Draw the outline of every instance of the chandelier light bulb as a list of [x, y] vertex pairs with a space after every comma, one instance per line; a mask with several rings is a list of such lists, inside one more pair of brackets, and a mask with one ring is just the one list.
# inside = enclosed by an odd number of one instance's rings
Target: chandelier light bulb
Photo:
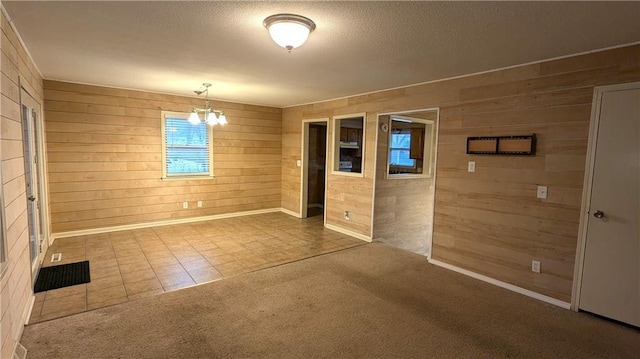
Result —
[[217, 120], [214, 112], [209, 112], [206, 117], [206, 121], [208, 125], [213, 126], [215, 126], [218, 122]]
[[200, 118], [197, 113], [198, 112], [192, 112], [189, 117], [188, 120], [188, 122], [194, 125], [196, 125], [200, 123]]
[[225, 117], [224, 113], [221, 113], [218, 118], [218, 123], [221, 125], [225, 125], [227, 124], [226, 115]]

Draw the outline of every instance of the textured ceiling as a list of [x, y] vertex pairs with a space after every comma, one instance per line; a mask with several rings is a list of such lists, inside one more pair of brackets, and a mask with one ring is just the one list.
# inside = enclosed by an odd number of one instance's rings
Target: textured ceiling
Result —
[[[224, 100], [281, 107], [342, 97], [467, 74], [631, 43], [640, 41], [640, 2], [337, 2], [186, 2], [122, 1], [46, 2], [2, 1], [44, 78], [192, 96], [203, 82], [213, 82], [211, 97]], [[313, 19], [318, 25], [306, 44], [290, 53], [274, 44], [262, 24], [263, 18], [281, 12], [296, 13]]]

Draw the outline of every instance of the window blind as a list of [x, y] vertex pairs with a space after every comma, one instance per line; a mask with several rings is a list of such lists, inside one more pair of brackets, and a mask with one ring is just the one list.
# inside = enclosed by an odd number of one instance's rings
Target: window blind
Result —
[[189, 123], [185, 118], [165, 118], [165, 124], [166, 172], [167, 176], [178, 176], [187, 175], [192, 176], [203, 175], [210, 175], [211, 171], [210, 160], [210, 132], [206, 124], [202, 122], [196, 125]]

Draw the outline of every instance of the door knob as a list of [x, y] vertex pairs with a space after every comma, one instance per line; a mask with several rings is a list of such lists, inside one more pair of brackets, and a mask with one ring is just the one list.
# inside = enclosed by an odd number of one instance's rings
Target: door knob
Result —
[[36, 200], [35, 196], [31, 195], [33, 196], [29, 196], [28, 199], [30, 201], [35, 201]]
[[604, 217], [604, 213], [602, 211], [598, 210], [597, 211], [593, 213], [594, 217], [599, 218], [599, 219]]

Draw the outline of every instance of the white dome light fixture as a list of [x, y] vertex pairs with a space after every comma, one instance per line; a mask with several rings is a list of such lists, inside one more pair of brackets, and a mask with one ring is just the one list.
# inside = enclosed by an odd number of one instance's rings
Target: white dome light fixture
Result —
[[275, 43], [291, 52], [291, 50], [300, 46], [305, 43], [308, 38], [310, 33], [314, 31], [316, 27], [315, 23], [310, 19], [303, 16], [292, 14], [278, 14], [267, 17], [264, 21], [263, 24], [269, 31], [271, 37]]

